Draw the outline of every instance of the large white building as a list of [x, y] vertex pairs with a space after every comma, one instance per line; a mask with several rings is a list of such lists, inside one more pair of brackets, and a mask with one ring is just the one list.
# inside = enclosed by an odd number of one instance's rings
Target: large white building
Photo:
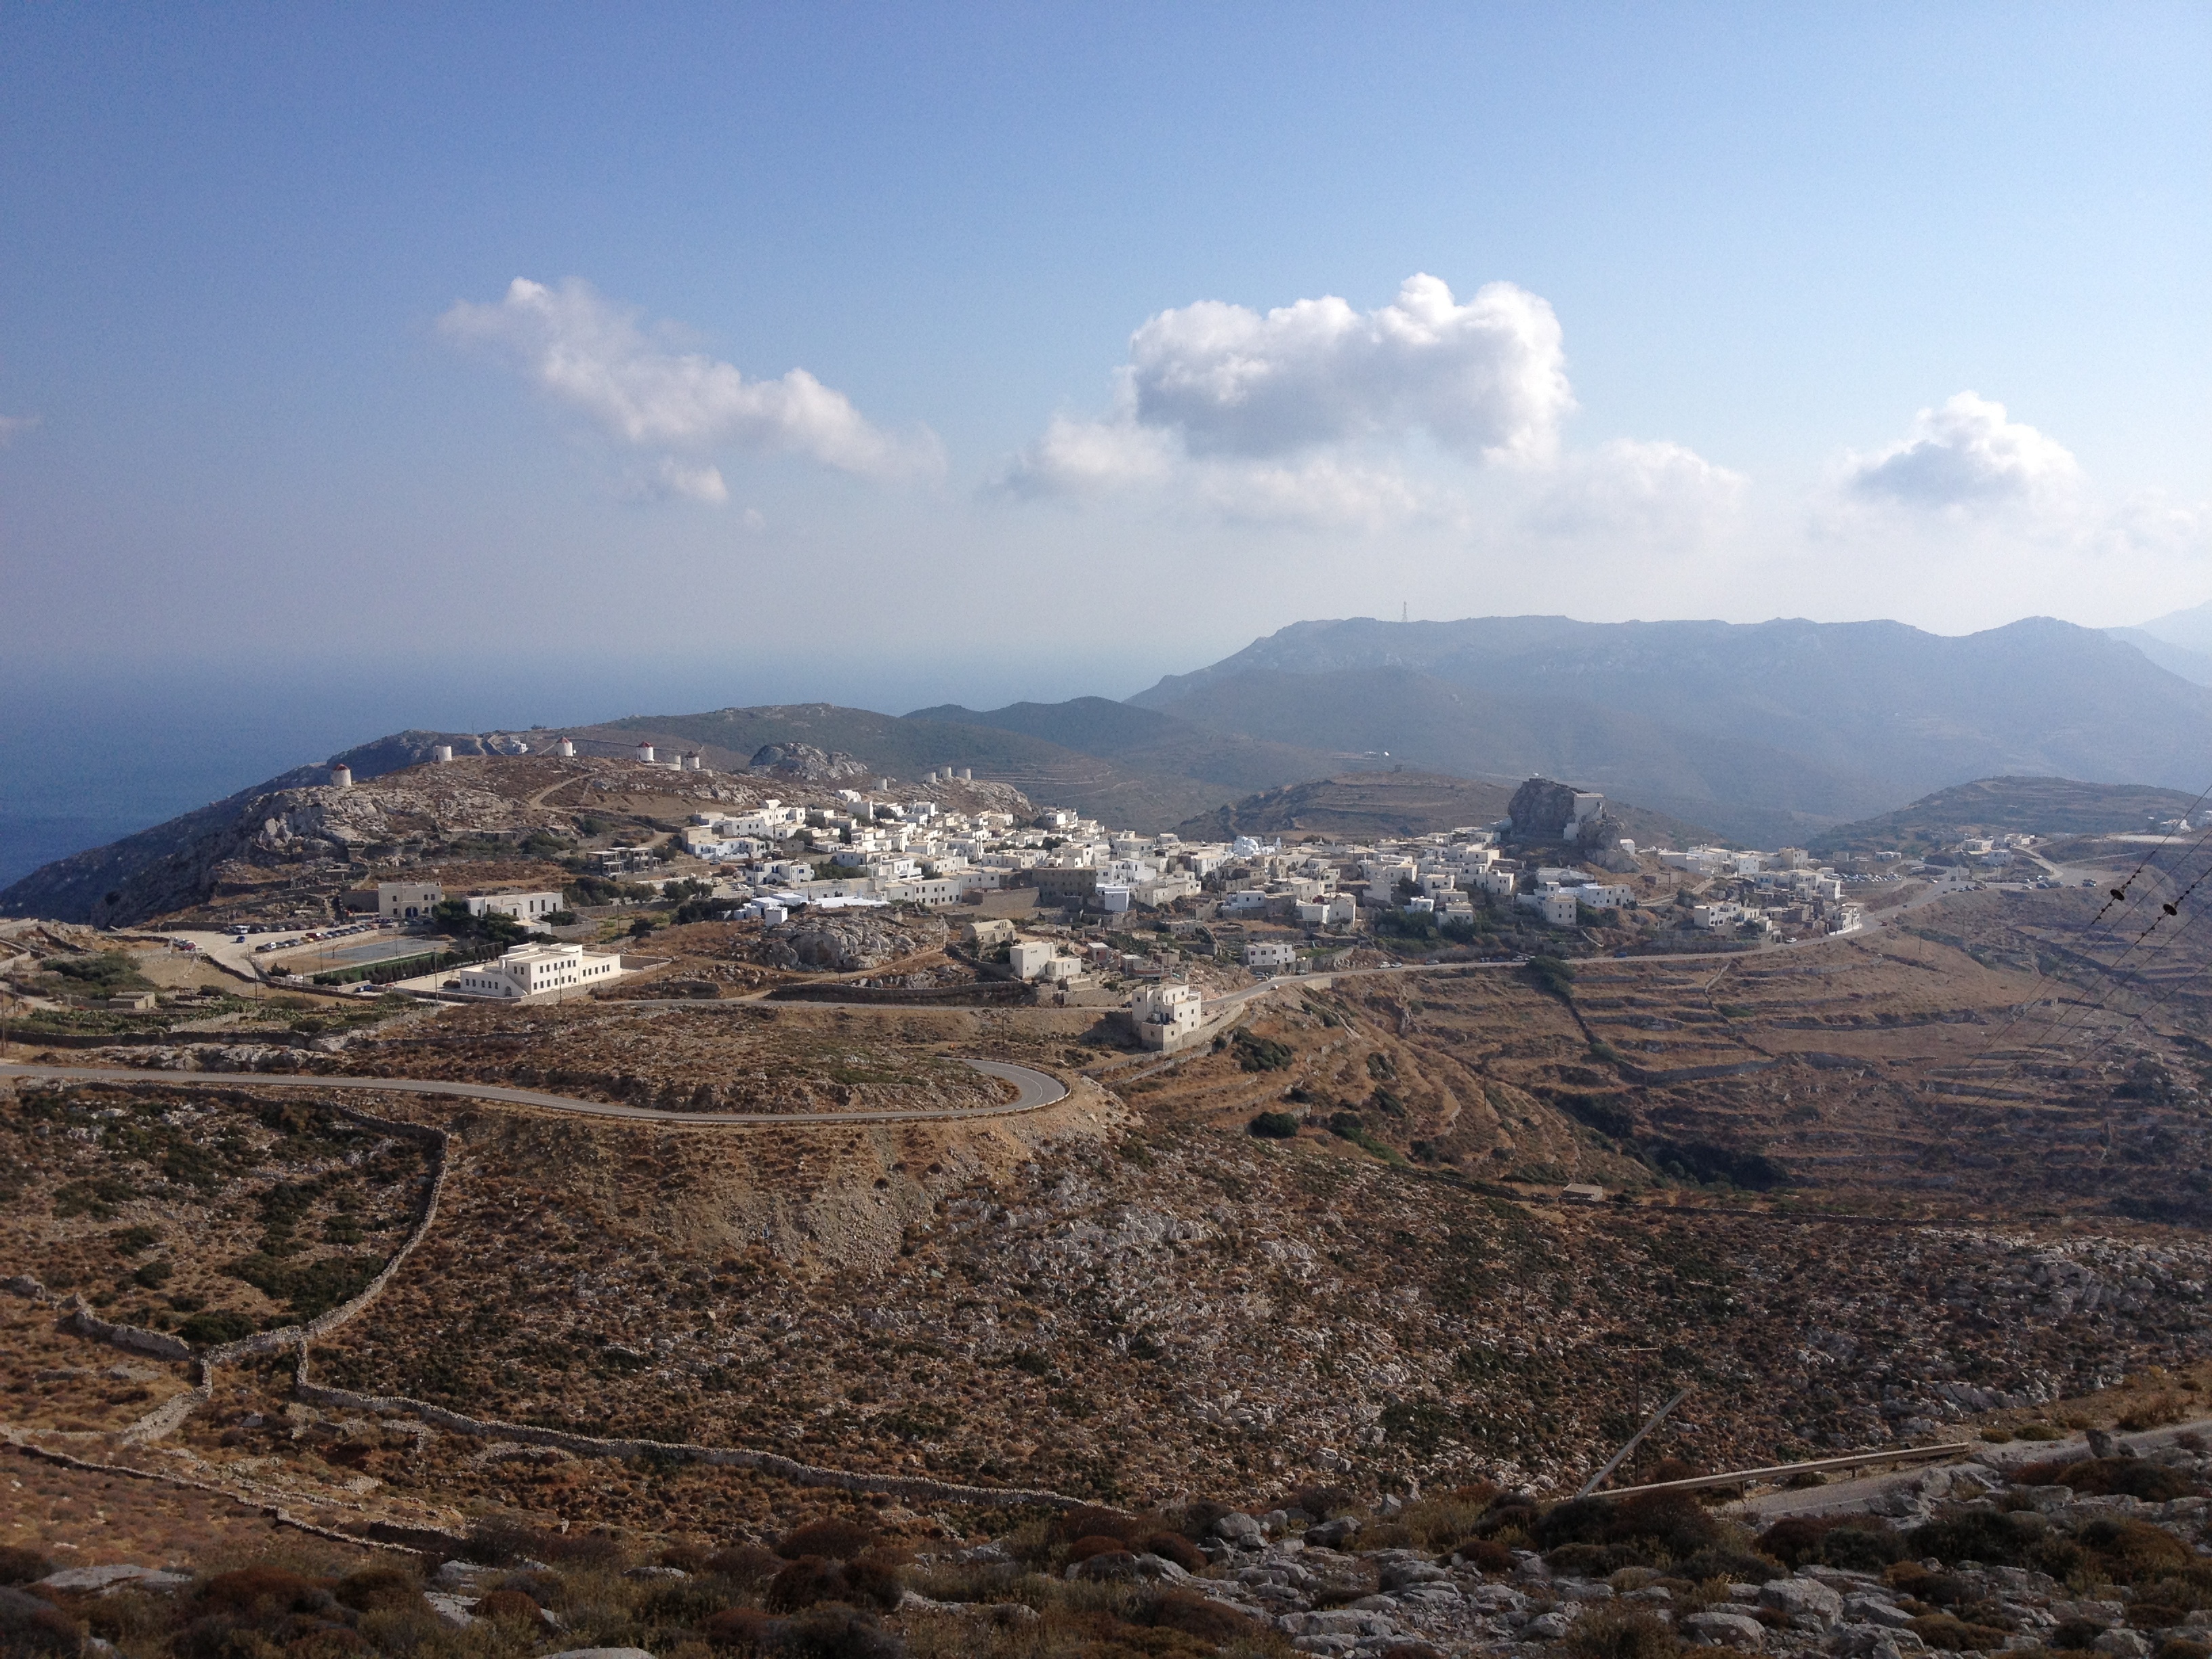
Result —
[[1142, 1046], [1149, 1048], [1170, 1049], [1197, 1030], [1203, 1019], [1201, 995], [1196, 988], [1187, 983], [1163, 983], [1139, 988], [1131, 999], [1130, 1013]]
[[1251, 941], [1244, 945], [1243, 953], [1243, 965], [1248, 969], [1271, 973], [1291, 968], [1296, 962], [1296, 946], [1291, 943], [1277, 941]]
[[508, 1000], [519, 1000], [611, 982], [624, 972], [620, 954], [587, 951], [575, 945], [532, 944], [506, 952], [494, 961], [472, 965], [459, 971], [459, 988], [465, 994]]

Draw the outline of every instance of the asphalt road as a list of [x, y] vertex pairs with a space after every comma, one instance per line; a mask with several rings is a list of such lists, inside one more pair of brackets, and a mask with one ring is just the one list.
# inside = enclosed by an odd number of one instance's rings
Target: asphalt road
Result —
[[965, 1059], [963, 1063], [986, 1076], [1015, 1085], [1018, 1091], [1014, 1101], [992, 1107], [902, 1111], [849, 1111], [799, 1114], [721, 1114], [678, 1112], [581, 1100], [544, 1092], [460, 1081], [260, 1073], [181, 1073], [113, 1067], [0, 1063], [0, 1077], [151, 1082], [187, 1085], [325, 1087], [489, 1100], [586, 1115], [659, 1121], [743, 1127], [808, 1127], [887, 1122], [961, 1121], [1017, 1115], [1050, 1105], [1067, 1097], [1067, 1088], [1048, 1073], [1006, 1062]]

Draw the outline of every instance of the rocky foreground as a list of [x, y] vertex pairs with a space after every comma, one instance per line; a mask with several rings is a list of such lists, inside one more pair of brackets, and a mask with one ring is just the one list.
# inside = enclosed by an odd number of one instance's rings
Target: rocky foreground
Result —
[[122, 1563], [56, 1570], [27, 1549], [0, 1551], [0, 1568], [23, 1588], [0, 1590], [0, 1643], [9, 1653], [180, 1654], [636, 1655], [1066, 1656], [1318, 1654], [1378, 1659], [1494, 1654], [1589, 1659], [1670, 1659], [1688, 1649], [1881, 1659], [1939, 1651], [2094, 1654], [2108, 1659], [2205, 1659], [2212, 1633], [2212, 1557], [2203, 1550], [2211, 1461], [2193, 1433], [1998, 1462], [2001, 1455], [1838, 1489], [1845, 1508], [1810, 1490], [1722, 1512], [1680, 1491], [1541, 1504], [1524, 1495], [1478, 1487], [1352, 1512], [1343, 1494], [1312, 1489], [1262, 1516], [1200, 1501], [1150, 1516], [1083, 1507], [967, 1544], [903, 1543], [869, 1512], [821, 1516], [773, 1540], [650, 1546], [486, 1521], [453, 1551], [336, 1562], [327, 1577], [273, 1562], [205, 1575]]

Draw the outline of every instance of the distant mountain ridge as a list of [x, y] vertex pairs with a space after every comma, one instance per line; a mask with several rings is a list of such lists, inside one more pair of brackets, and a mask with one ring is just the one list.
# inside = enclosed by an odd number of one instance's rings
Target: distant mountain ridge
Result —
[[1923, 851], [1970, 834], [2027, 833], [2046, 837], [2147, 831], [2154, 823], [2186, 815], [2201, 804], [2192, 793], [2150, 787], [2098, 784], [2054, 777], [2000, 777], [1978, 780], [1941, 790], [1887, 814], [1832, 829], [1810, 843], [1819, 852]]
[[1164, 679], [1130, 702], [1221, 729], [1378, 752], [1408, 765], [1479, 777], [1533, 770], [1571, 776], [1741, 839], [1765, 842], [1804, 837], [1977, 776], [2048, 775], [2197, 789], [2212, 762], [2212, 692], [2156, 665], [2130, 642], [2044, 617], [1954, 639], [1893, 623], [1589, 623], [1539, 616], [1402, 624], [1362, 619], [1295, 623], [1206, 668]]

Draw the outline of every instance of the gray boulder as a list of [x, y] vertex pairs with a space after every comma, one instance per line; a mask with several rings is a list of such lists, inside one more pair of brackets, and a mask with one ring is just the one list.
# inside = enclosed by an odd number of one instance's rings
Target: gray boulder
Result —
[[1703, 1644], [1731, 1647], [1747, 1650], [1758, 1650], [1764, 1647], [1765, 1630], [1758, 1620], [1742, 1614], [1708, 1610], [1692, 1614], [1683, 1621], [1683, 1630]]
[[1834, 1589], [1808, 1578], [1791, 1578], [1771, 1581], [1761, 1586], [1759, 1593], [1760, 1606], [1778, 1612], [1790, 1620], [1807, 1619], [1824, 1629], [1833, 1626], [1843, 1617], [1843, 1598]]

